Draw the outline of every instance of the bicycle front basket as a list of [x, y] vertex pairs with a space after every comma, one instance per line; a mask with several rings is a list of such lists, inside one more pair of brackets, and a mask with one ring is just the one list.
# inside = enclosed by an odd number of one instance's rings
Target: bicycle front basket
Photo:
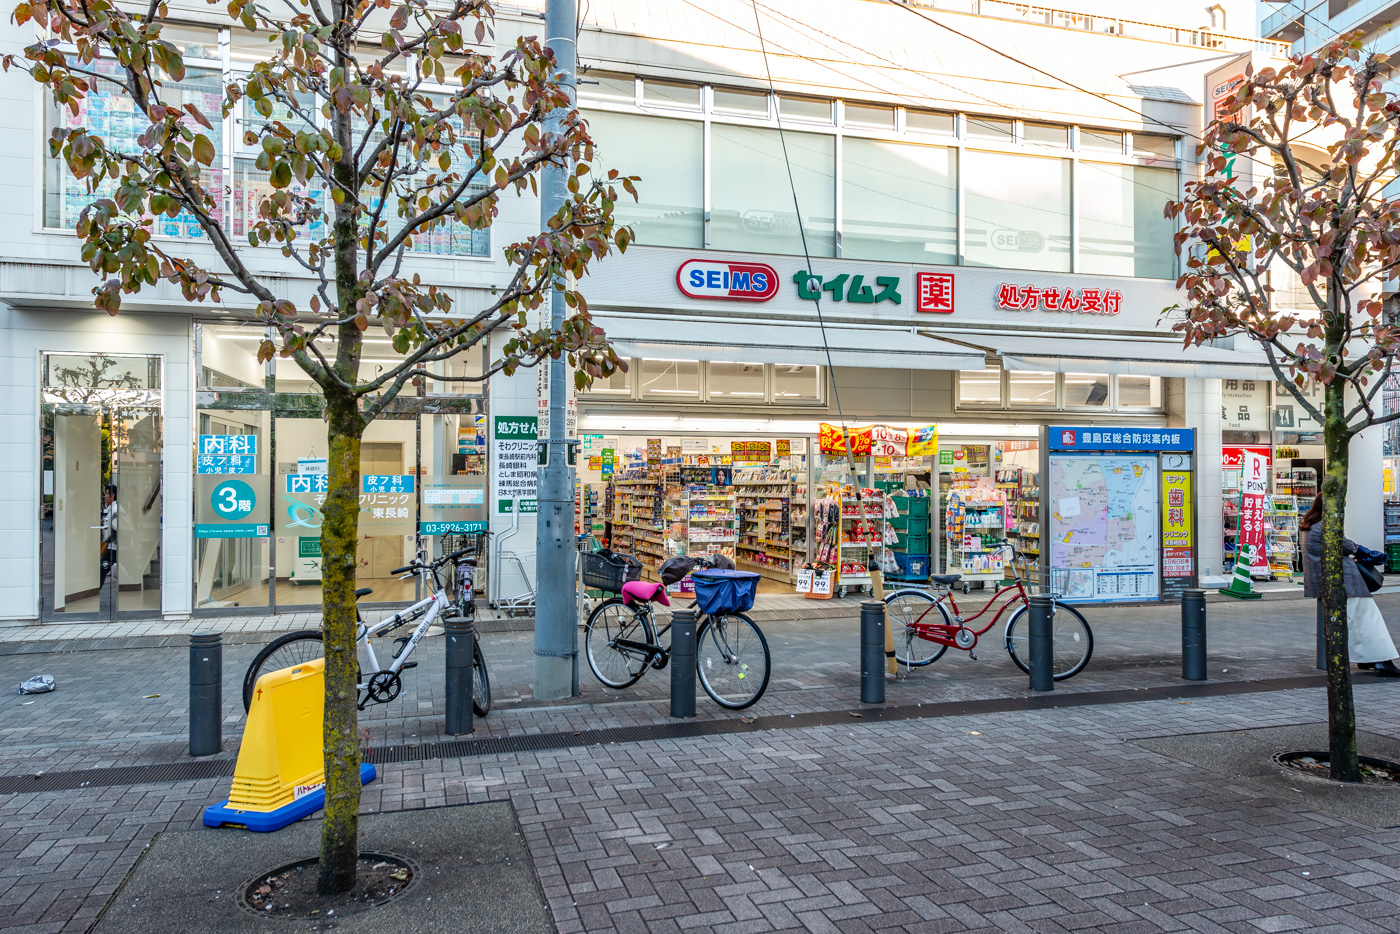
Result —
[[593, 552], [580, 555], [584, 587], [611, 593], [620, 593], [625, 582], [640, 580], [642, 564], [633, 557], [609, 552]]
[[745, 612], [753, 607], [760, 578], [758, 573], [746, 571], [712, 569], [692, 574], [697, 603], [701, 611], [710, 616]]

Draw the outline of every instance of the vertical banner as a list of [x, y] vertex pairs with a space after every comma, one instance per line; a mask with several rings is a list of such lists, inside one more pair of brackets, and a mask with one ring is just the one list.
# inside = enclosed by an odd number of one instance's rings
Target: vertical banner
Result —
[[1264, 457], [1247, 449], [1243, 454], [1242, 490], [1238, 543], [1252, 548], [1251, 574], [1269, 575], [1269, 563], [1265, 545], [1265, 502], [1267, 490], [1267, 464]]
[[1186, 588], [1195, 586], [1195, 564], [1192, 483], [1192, 476], [1190, 470], [1164, 470], [1162, 474], [1162, 541], [1163, 545], [1162, 566], [1162, 599], [1177, 600]]

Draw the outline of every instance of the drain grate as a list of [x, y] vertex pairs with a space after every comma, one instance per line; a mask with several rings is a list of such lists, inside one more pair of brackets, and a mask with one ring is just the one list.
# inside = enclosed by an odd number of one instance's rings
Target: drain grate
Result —
[[[891, 722], [1022, 711], [1095, 706], [1187, 698], [1253, 694], [1325, 686], [1324, 675], [1253, 681], [1182, 684], [1149, 688], [1018, 697], [867, 708], [757, 717], [748, 723], [737, 717], [580, 731], [576, 733], [539, 733], [394, 746], [371, 750], [365, 760], [378, 765], [568, 749], [602, 745], [853, 724], [857, 713], [862, 722]], [[223, 778], [233, 775], [235, 763], [227, 759], [44, 773], [34, 776], [0, 776], [0, 794], [43, 792]]]

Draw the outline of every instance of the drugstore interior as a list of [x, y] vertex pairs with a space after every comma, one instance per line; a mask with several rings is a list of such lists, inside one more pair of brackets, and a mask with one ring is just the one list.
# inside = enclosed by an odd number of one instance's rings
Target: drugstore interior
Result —
[[917, 456], [848, 456], [823, 448], [822, 434], [780, 437], [762, 435], [583, 433], [577, 487], [579, 527], [615, 550], [639, 557], [652, 580], [662, 560], [677, 554], [721, 553], [734, 560], [738, 568], [762, 574], [762, 592], [791, 592], [802, 584], [805, 565], [832, 569], [834, 596], [871, 590], [870, 569], [879, 567], [888, 581], [925, 582], [932, 573], [959, 573], [971, 587], [1003, 579], [1002, 552], [989, 545], [1008, 536], [1029, 556], [1032, 574], [1039, 554], [1038, 425], [972, 426], [944, 424], [937, 426], [889, 426], [928, 440]]

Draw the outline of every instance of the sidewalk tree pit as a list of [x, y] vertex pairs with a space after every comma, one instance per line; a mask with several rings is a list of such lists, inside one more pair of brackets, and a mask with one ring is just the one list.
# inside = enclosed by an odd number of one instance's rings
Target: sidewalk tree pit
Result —
[[[19, 2], [12, 17], [45, 37], [0, 62], [39, 81], [57, 109], [76, 116], [95, 85], [128, 98], [143, 132], [135, 149], [113, 146], [88, 126], [58, 127], [48, 150], [92, 195], [74, 229], [95, 276], [94, 306], [115, 316], [125, 298], [168, 283], [192, 304], [225, 306], [225, 314], [266, 328], [256, 359], [289, 358], [317, 386], [328, 427], [328, 476], [320, 537], [326, 670], [324, 737], [326, 802], [317, 879], [321, 895], [350, 892], [356, 883], [360, 766], [356, 703], [355, 599], [362, 435], [406, 390], [415, 395], [428, 383], [455, 388], [565, 355], [579, 387], [623, 369], [574, 285], [597, 259], [627, 248], [633, 233], [614, 223], [613, 205], [623, 191], [635, 197], [634, 177], [590, 175], [593, 143], [567, 88], [558, 82], [552, 53], [534, 36], [521, 36], [495, 56], [493, 9], [483, 0], [467, 0], [442, 10], [417, 0], [397, 6], [335, 2], [282, 9], [235, 0], [200, 16], [207, 29], [230, 28], [241, 42], [268, 41], [248, 71], [222, 71], [221, 113], [179, 102], [185, 46], [164, 36], [171, 8], [158, 2], [136, 8], [62, 0]], [[402, 270], [417, 241], [489, 229], [504, 198], [532, 194], [546, 165], [567, 168], [569, 196], [544, 229], [498, 251], [510, 277], [477, 311], [454, 310], [453, 292]], [[270, 185], [237, 237], [225, 218], [221, 128], [234, 113], [244, 113], [242, 145], [257, 150], [256, 166]], [[444, 376], [441, 364], [493, 337], [498, 355], [476, 376]], [[182, 242], [153, 239], [157, 218], [179, 218], [198, 228], [205, 249], [182, 256]], [[531, 315], [558, 288], [573, 312], [558, 328], [532, 326]], [[400, 361], [362, 373], [366, 337], [383, 331]], [[302, 280], [258, 272], [277, 253], [297, 263]], [[546, 132], [545, 118], [563, 113], [561, 131]]]
[[[1293, 751], [1279, 754], [1273, 757], [1276, 763], [1287, 769], [1320, 779], [1330, 779], [1329, 753], [1324, 751]], [[1358, 756], [1358, 764], [1364, 784], [1400, 789], [1400, 764], [1367, 756]]]
[[[1383, 314], [1382, 283], [1400, 268], [1400, 202], [1386, 196], [1400, 146], [1400, 98], [1382, 88], [1389, 69], [1385, 56], [1366, 53], [1361, 32], [1338, 38], [1311, 56], [1294, 55], [1282, 67], [1244, 68], [1234, 93], [1218, 102], [1199, 149], [1204, 158], [1204, 178], [1184, 183], [1184, 200], [1167, 204], [1167, 215], [1182, 224], [1174, 241], [1184, 269], [1178, 283], [1187, 300], [1163, 314], [1188, 347], [1241, 334], [1260, 344], [1281, 387], [1322, 427], [1327, 469], [1321, 484], [1323, 506], [1320, 593], [1327, 672], [1330, 776], [1337, 781], [1361, 782], [1350, 666], [1343, 545], [1350, 440], [1368, 427], [1400, 418], [1400, 412], [1382, 415], [1380, 393], [1393, 371], [1400, 332]], [[1322, 406], [1314, 405], [1305, 389], [1321, 384]], [[1290, 300], [1279, 287], [1281, 278], [1297, 281]]]

